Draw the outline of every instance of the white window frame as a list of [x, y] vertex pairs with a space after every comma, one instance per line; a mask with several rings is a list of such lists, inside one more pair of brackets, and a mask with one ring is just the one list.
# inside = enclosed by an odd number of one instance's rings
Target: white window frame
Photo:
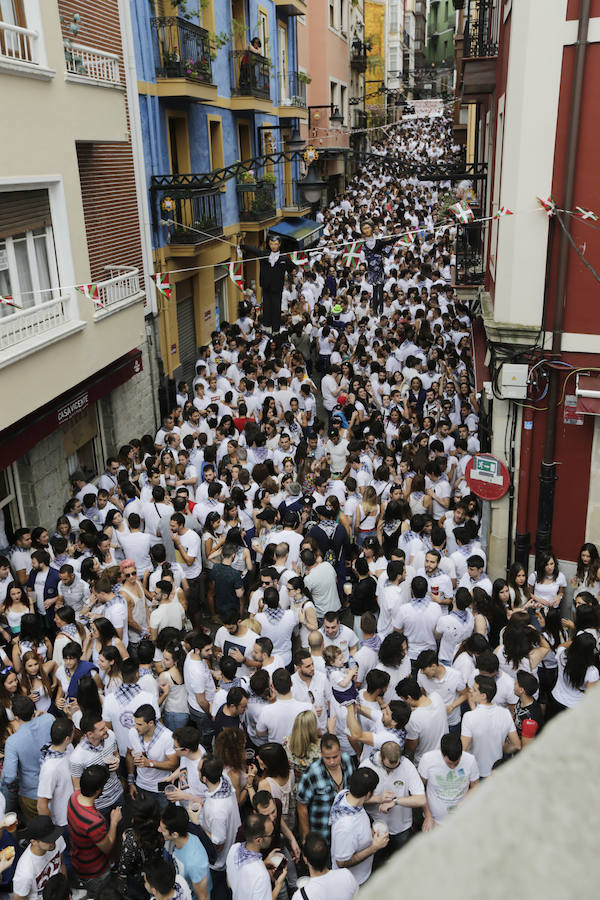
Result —
[[[1, 239], [5, 244], [7, 256], [9, 277], [11, 286], [11, 292], [17, 303], [28, 309], [58, 298], [60, 294], [57, 261], [52, 226], [45, 226], [45, 240], [51, 290], [41, 291], [35, 247], [35, 239], [43, 235], [35, 235], [33, 231], [21, 232], [9, 237]], [[32, 285], [33, 297], [33, 303], [26, 303], [29, 294], [22, 295], [14, 246], [14, 242], [21, 234], [25, 234], [28, 262]], [[0, 316], [13, 315], [16, 307], [10, 307], [3, 304], [0, 309]]]

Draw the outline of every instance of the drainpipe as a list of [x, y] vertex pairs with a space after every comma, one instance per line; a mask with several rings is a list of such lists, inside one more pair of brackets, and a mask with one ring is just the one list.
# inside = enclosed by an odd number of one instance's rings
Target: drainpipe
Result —
[[531, 463], [533, 436], [533, 412], [532, 408], [524, 407], [523, 412], [520, 451], [520, 468], [518, 486], [518, 495], [517, 518], [515, 540], [515, 560], [528, 569], [530, 545], [530, 535], [527, 528], [531, 471]]
[[[548, 396], [548, 412], [546, 421], [544, 453], [540, 474], [540, 486], [536, 540], [536, 552], [545, 551], [551, 549], [551, 542], [556, 474], [556, 462], [554, 457], [558, 400], [561, 376], [559, 370], [553, 367], [550, 371], [550, 380]], [[571, 96], [562, 208], [569, 210], [573, 207], [574, 181], [577, 157], [582, 99], [590, 13], [590, 0], [580, 0], [578, 28]], [[570, 221], [567, 217], [564, 224], [566, 231], [561, 228], [558, 256], [556, 291], [554, 301], [552, 344], [552, 358], [561, 358], [568, 264], [569, 244], [567, 234], [570, 230]]]

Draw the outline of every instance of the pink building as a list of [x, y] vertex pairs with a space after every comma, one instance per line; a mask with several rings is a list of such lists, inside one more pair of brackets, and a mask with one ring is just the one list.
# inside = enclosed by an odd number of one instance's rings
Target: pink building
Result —
[[[301, 124], [301, 134], [308, 144], [318, 149], [345, 149], [349, 147], [350, 111], [349, 103], [351, 82], [350, 49], [352, 38], [350, 30], [351, 0], [311, 0], [306, 15], [298, 18], [298, 49], [299, 69], [305, 68], [312, 81], [307, 86], [307, 105], [324, 107], [310, 110], [308, 122]], [[338, 157], [320, 161], [319, 168], [321, 175], [328, 183], [328, 199], [344, 188], [345, 170], [345, 157], [342, 151]], [[343, 119], [343, 125], [330, 121], [330, 110], [328, 106], [338, 110]]]

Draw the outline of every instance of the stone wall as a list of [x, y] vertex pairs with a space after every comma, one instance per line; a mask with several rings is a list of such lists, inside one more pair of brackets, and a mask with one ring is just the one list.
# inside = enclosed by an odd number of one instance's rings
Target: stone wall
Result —
[[[142, 346], [143, 370], [100, 401], [106, 453], [110, 455], [118, 453], [119, 447], [135, 437], [139, 438], [146, 433], [155, 436], [154, 402], [150, 372], [150, 360], [147, 343]], [[103, 460], [98, 463], [103, 464]]]
[[68, 474], [62, 432], [58, 430], [38, 444], [16, 463], [23, 506], [24, 520], [22, 524], [32, 527], [42, 524], [53, 532], [56, 522], [71, 494], [69, 488]]

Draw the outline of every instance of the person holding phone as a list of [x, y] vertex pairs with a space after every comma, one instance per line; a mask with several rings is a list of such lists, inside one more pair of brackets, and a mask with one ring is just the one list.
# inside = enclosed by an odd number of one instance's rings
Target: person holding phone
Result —
[[253, 811], [246, 819], [244, 825], [246, 840], [242, 843], [234, 843], [227, 854], [226, 863], [227, 878], [232, 894], [232, 900], [246, 900], [249, 896], [254, 900], [276, 900], [284, 884], [287, 866], [286, 860], [278, 861], [278, 856], [282, 856], [281, 852], [275, 847], [263, 862], [261, 853], [271, 842], [274, 826], [272, 820]]

